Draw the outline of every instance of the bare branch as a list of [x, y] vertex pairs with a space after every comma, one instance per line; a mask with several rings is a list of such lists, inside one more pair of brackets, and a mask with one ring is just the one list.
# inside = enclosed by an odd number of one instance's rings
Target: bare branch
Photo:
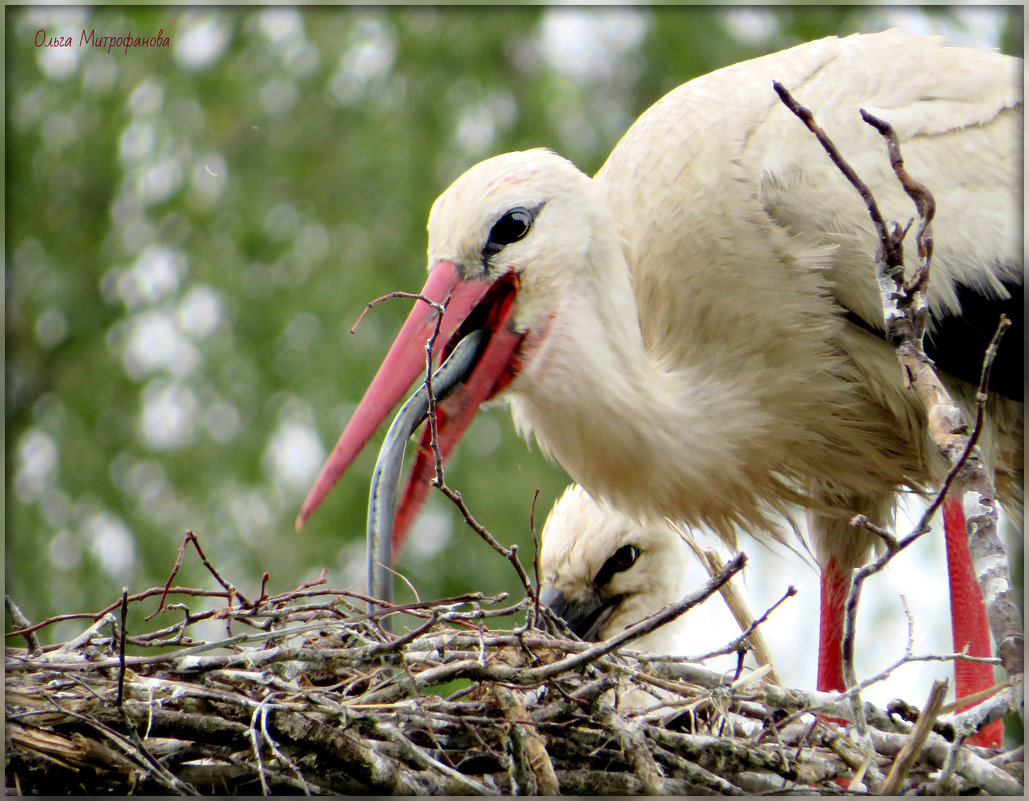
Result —
[[387, 300], [400, 298], [411, 299], [423, 302], [437, 310], [437, 315], [441, 317], [444, 310], [443, 305], [419, 293], [412, 293], [400, 291], [395, 291], [379, 297], [369, 302], [359, 316], [357, 320], [349, 331], [354, 334], [367, 313], [375, 306]]
[[[780, 83], [774, 87], [782, 100], [816, 136], [832, 160], [865, 201], [881, 244], [876, 256], [887, 340], [894, 345], [907, 382], [919, 395], [926, 410], [930, 432], [940, 451], [952, 466], [925, 515], [911, 535], [899, 541], [859, 517], [855, 523], [878, 534], [888, 546], [881, 558], [855, 572], [846, 606], [843, 649], [844, 677], [851, 688], [858, 685], [853, 666], [854, 634], [857, 607], [863, 580], [880, 569], [905, 547], [929, 530], [928, 521], [953, 485], [964, 506], [971, 555], [1001, 659], [1009, 675], [1020, 677], [1023, 671], [1023, 640], [1021, 618], [1011, 592], [1006, 553], [996, 533], [995, 489], [976, 446], [983, 423], [988, 378], [998, 339], [1006, 326], [1003, 319], [985, 355], [979, 389], [976, 422], [971, 434], [967, 434], [959, 409], [943, 385], [921, 346], [929, 314], [925, 295], [933, 250], [932, 222], [936, 204], [928, 187], [913, 179], [905, 169], [897, 135], [888, 123], [862, 110], [862, 118], [885, 137], [889, 160], [898, 180], [914, 203], [920, 220], [916, 235], [919, 267], [911, 281], [905, 283], [902, 242], [910, 226], [888, 229], [868, 188], [845, 161], [827, 135], [817, 125], [811, 112], [798, 104]], [[861, 707], [855, 694], [855, 711], [862, 731]]]
[[912, 732], [908, 741], [895, 760], [881, 790], [884, 795], [894, 795], [899, 793], [905, 780], [926, 742], [942, 706], [947, 691], [947, 681], [935, 681], [933, 685], [925, 709]]

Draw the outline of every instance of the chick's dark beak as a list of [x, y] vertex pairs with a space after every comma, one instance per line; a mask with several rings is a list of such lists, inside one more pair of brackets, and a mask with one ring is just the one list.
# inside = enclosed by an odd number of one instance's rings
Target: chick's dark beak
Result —
[[603, 639], [602, 632], [622, 599], [618, 594], [605, 599], [592, 592], [581, 599], [572, 599], [564, 595], [552, 585], [548, 584], [542, 587], [540, 594], [540, 602], [563, 620], [573, 633], [587, 641], [598, 641]]

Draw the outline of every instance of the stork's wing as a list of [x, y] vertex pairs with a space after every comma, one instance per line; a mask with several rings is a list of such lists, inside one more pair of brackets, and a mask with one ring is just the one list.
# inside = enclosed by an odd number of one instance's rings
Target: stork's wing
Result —
[[[1024, 307], [1023, 284], [1004, 282], [1003, 286], [1009, 295], [1004, 298], [990, 298], [960, 283], [955, 286], [962, 311], [956, 315], [948, 313], [936, 321], [933, 332], [926, 337], [924, 345], [927, 354], [943, 372], [973, 385], [979, 384], [986, 349], [996, 330], [1001, 314], [1012, 322], [993, 361], [988, 389], [1018, 402], [1024, 402]], [[848, 321], [879, 337], [884, 336], [880, 327], [874, 327], [851, 310], [847, 310], [846, 317]]]
[[[682, 347], [683, 308], [705, 321], [699, 333], [714, 331], [727, 342], [746, 320], [770, 333], [768, 314], [787, 315], [795, 297], [824, 290], [862, 326], [881, 333], [883, 317], [872, 260], [878, 241], [864, 204], [801, 122], [780, 103], [770, 84], [778, 79], [807, 107], [872, 190], [885, 217], [905, 224], [915, 212], [892, 172], [881, 136], [859, 118], [861, 107], [889, 121], [899, 133], [907, 169], [930, 188], [937, 200], [933, 270], [928, 297], [933, 316], [926, 348], [945, 372], [976, 383], [984, 350], [1002, 310], [1016, 321], [995, 364], [993, 388], [1014, 398], [1022, 396], [1022, 217], [1021, 213], [1022, 61], [1002, 54], [956, 47], [892, 31], [876, 35], [822, 40], [721, 70], [679, 87], [646, 112], [626, 134], [596, 178], [608, 194], [610, 206], [632, 237], [625, 246], [639, 303], [649, 314], [641, 323], [649, 347]], [[731, 319], [718, 296], [722, 294], [767, 305], [741, 309], [738, 319]], [[907, 265], [918, 264], [913, 234], [906, 243]], [[679, 262], [678, 273], [659, 272], [653, 265]], [[726, 323], [720, 331], [709, 320], [715, 316]], [[816, 282], [804, 271], [823, 274]]]
[[1024, 309], [1023, 284], [1004, 282], [1003, 286], [1010, 296], [1006, 298], [990, 298], [965, 285], [956, 286], [962, 312], [957, 315], [947, 315], [937, 322], [934, 332], [927, 337], [925, 347], [928, 354], [944, 372], [973, 384], [978, 383], [985, 350], [996, 329], [999, 317], [1002, 313], [1013, 322], [1005, 334], [993, 364], [990, 379], [990, 389], [1014, 400], [1024, 401]]
[[[1012, 320], [992, 368], [990, 388], [1014, 400], [1023, 400], [1023, 266], [1021, 248], [1021, 172], [1019, 168], [1022, 131], [1021, 61], [994, 53], [957, 48], [913, 48], [910, 42], [897, 44], [881, 63], [847, 64], [847, 73], [857, 77], [845, 84], [832, 68], [820, 71], [797, 87], [794, 94], [816, 114], [821, 124], [871, 187], [887, 218], [905, 224], [915, 213], [889, 169], [885, 146], [857, 116], [858, 105], [889, 121], [897, 129], [907, 169], [928, 187], [936, 199], [935, 248], [928, 298], [932, 317], [925, 344], [927, 353], [945, 373], [977, 385], [985, 351], [1002, 313]], [[882, 315], [868, 270], [872, 224], [862, 208], [852, 213], [856, 192], [838, 208], [826, 182], [844, 180], [822, 155], [820, 168], [794, 162], [773, 148], [764, 152], [783, 159], [775, 170], [762, 166], [761, 199], [764, 208], [775, 221], [801, 234], [812, 221], [823, 227], [840, 247], [830, 272], [832, 293], [850, 317], [881, 333]], [[863, 232], [864, 259], [856, 249], [855, 237], [840, 224], [846, 219]], [[905, 244], [908, 269], [917, 264], [913, 231]], [[769, 116], [767, 137], [777, 139], [781, 114]], [[853, 99], [840, 104], [841, 91]]]

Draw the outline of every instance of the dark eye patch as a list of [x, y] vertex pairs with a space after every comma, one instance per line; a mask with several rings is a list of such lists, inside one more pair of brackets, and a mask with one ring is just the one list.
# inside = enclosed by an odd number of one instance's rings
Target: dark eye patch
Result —
[[482, 258], [484, 265], [507, 245], [520, 240], [527, 235], [542, 205], [532, 209], [518, 207], [511, 209], [501, 216], [493, 226], [482, 250]]
[[641, 551], [637, 546], [629, 544], [621, 547], [610, 557], [606, 561], [593, 579], [594, 586], [599, 588], [605, 586], [615, 575], [632, 567], [641, 555]]

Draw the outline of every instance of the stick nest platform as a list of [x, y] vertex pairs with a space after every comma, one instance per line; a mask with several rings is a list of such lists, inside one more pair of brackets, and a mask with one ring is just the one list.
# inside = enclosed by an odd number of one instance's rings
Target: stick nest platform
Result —
[[[1022, 794], [1020, 756], [996, 755], [954, 743], [954, 729], [938, 718], [914, 755], [901, 753], [911, 740], [917, 711], [863, 706], [874, 753], [864, 750], [839, 727], [809, 714], [814, 710], [846, 719], [852, 704], [831, 695], [784, 689], [756, 674], [726, 675], [694, 662], [578, 641], [561, 635], [531, 597], [504, 607], [505, 598], [471, 595], [392, 608], [396, 636], [383, 627], [383, 608], [367, 614], [362, 596], [329, 587], [323, 578], [291, 591], [250, 601], [224, 582], [225, 592], [165, 587], [123, 598], [96, 615], [83, 615], [89, 628], [68, 643], [40, 647], [35, 632], [58, 619], [10, 633], [29, 645], [6, 650], [6, 778], [8, 794], [529, 794], [840, 794], [858, 776], [851, 790], [875, 792], [892, 779], [900, 793]], [[127, 633], [125, 621], [155, 609], [178, 622], [140, 634]], [[195, 607], [198, 595], [209, 607], [199, 611], [169, 600], [183, 596]]]

